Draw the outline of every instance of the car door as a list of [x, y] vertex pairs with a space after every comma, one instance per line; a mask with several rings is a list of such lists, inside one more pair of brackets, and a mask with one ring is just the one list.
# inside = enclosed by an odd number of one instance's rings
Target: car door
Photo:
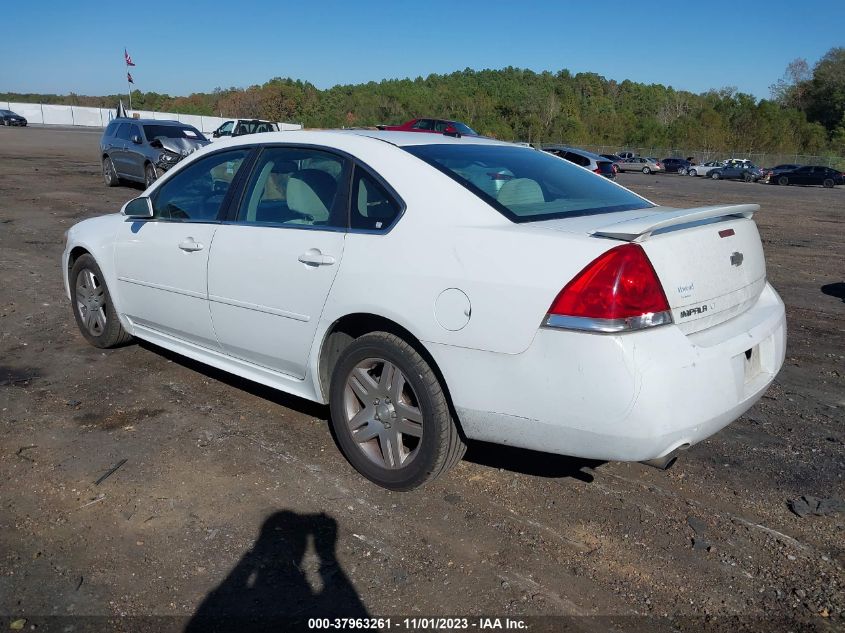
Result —
[[235, 122], [230, 120], [225, 122], [220, 126], [213, 133], [213, 137], [216, 138], [227, 137], [232, 136], [232, 132], [234, 127]]
[[794, 174], [794, 175], [789, 176], [789, 182], [792, 184], [809, 184], [812, 168], [813, 167], [807, 166], [798, 168]]
[[153, 219], [137, 221], [128, 221], [121, 226], [116, 240], [114, 253], [118, 295], [121, 310], [137, 328], [148, 333], [148, 338], [162, 335], [211, 349], [220, 350], [212, 327], [207, 295], [207, 271], [210, 247], [219, 224], [221, 209], [230, 196], [230, 190], [243, 162], [251, 152], [249, 147], [216, 152], [192, 163], [165, 180], [152, 193]]
[[110, 148], [108, 152], [118, 176], [124, 176], [129, 175], [127, 163], [127, 145], [129, 141], [130, 124], [127, 122], [121, 122], [118, 126], [112, 139]]
[[827, 168], [818, 166], [812, 168], [811, 172], [809, 175], [807, 184], [818, 185], [822, 185], [827, 174]]
[[146, 155], [144, 154], [145, 142], [142, 130], [140, 125], [133, 123], [129, 123], [128, 137], [125, 148], [125, 162], [126, 174], [134, 179], [143, 180], [144, 176], [144, 167], [146, 159]]
[[225, 354], [298, 378], [305, 376], [309, 353], [323, 307], [340, 265], [344, 251], [348, 212], [348, 189], [350, 162], [341, 156], [319, 149], [269, 145], [262, 150], [253, 167], [236, 215], [220, 227], [215, 235], [208, 268], [208, 288], [211, 317], [216, 335]]

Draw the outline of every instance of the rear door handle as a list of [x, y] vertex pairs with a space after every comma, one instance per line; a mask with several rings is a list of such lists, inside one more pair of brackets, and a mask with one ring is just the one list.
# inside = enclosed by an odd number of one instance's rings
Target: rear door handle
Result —
[[192, 252], [201, 250], [204, 248], [203, 244], [195, 241], [192, 237], [189, 237], [179, 243], [178, 247], [183, 251]]
[[298, 261], [310, 266], [319, 266], [332, 265], [336, 262], [335, 258], [329, 255], [323, 255], [319, 249], [311, 248], [298, 257]]

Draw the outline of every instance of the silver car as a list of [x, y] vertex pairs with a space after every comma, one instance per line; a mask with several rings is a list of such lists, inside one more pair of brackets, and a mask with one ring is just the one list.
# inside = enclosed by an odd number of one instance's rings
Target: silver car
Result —
[[617, 164], [618, 170], [625, 172], [631, 172], [635, 171], [647, 174], [660, 172], [665, 170], [661, 162], [651, 158], [643, 157], [638, 157], [627, 158]]
[[687, 175], [695, 177], [696, 176], [707, 176], [712, 170], [724, 167], [726, 163], [723, 161], [710, 161], [699, 165], [692, 165], [687, 171]]
[[117, 186], [123, 180], [138, 182], [148, 187], [156, 180], [159, 175], [176, 164], [187, 155], [209, 143], [208, 139], [198, 130], [192, 126], [180, 122], [145, 119], [118, 118], [110, 122], [103, 134], [100, 144], [100, 158], [102, 163], [103, 177], [107, 186]]

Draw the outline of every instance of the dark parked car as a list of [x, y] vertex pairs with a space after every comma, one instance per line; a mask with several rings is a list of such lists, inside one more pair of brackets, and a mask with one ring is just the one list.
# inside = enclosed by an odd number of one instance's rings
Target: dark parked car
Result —
[[747, 182], [756, 182], [764, 176], [762, 170], [751, 162], [738, 162], [730, 163], [723, 167], [712, 170], [707, 175], [714, 179], [726, 179], [743, 180]]
[[782, 185], [821, 185], [828, 188], [845, 184], [845, 174], [831, 168], [822, 166], [803, 166], [793, 170], [782, 171], [775, 177], [771, 178], [770, 182]]
[[107, 126], [101, 139], [100, 149], [104, 180], [108, 186], [117, 186], [122, 179], [143, 183], [148, 187], [155, 181], [159, 174], [173, 166], [184, 157], [209, 143], [208, 139], [198, 130], [192, 126], [175, 121], [119, 118], [114, 120]]
[[27, 119], [10, 110], [2, 109], [0, 112], [0, 124], [7, 126], [18, 126], [23, 127], [27, 125]]
[[547, 146], [542, 148], [545, 152], [553, 154], [588, 169], [609, 179], [615, 179], [617, 171], [613, 162], [599, 155], [580, 149], [562, 146]]
[[688, 160], [680, 158], [673, 158], [664, 158], [662, 162], [667, 173], [676, 173], [686, 175], [689, 169], [693, 164]]
[[619, 163], [625, 159], [615, 154], [600, 154], [601, 157], [606, 159], [612, 162], [615, 174], [619, 172]]

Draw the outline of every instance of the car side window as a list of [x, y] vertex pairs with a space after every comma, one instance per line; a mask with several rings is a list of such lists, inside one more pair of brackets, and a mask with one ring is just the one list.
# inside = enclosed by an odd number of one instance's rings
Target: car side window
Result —
[[125, 122], [120, 124], [115, 135], [117, 139], [125, 140], [129, 140], [130, 136], [130, 124]]
[[346, 193], [350, 166], [346, 159], [324, 151], [304, 148], [282, 147], [271, 147], [264, 149], [256, 162], [239, 210], [238, 222], [249, 224], [271, 224], [295, 227], [334, 228], [345, 229], [347, 224], [347, 206]]
[[220, 152], [196, 161], [167, 180], [156, 192], [153, 199], [154, 218], [162, 220], [206, 222], [215, 221], [234, 177], [251, 150], [247, 148], [229, 151]]
[[360, 167], [356, 167], [352, 187], [350, 225], [351, 229], [376, 230], [385, 230], [391, 226], [401, 212], [401, 207], [399, 203], [379, 182]]
[[115, 121], [110, 122], [105, 131], [105, 136], [114, 136], [118, 127], [119, 127], [119, 122]]
[[433, 121], [429, 119], [420, 119], [412, 126], [414, 129], [433, 130]]

